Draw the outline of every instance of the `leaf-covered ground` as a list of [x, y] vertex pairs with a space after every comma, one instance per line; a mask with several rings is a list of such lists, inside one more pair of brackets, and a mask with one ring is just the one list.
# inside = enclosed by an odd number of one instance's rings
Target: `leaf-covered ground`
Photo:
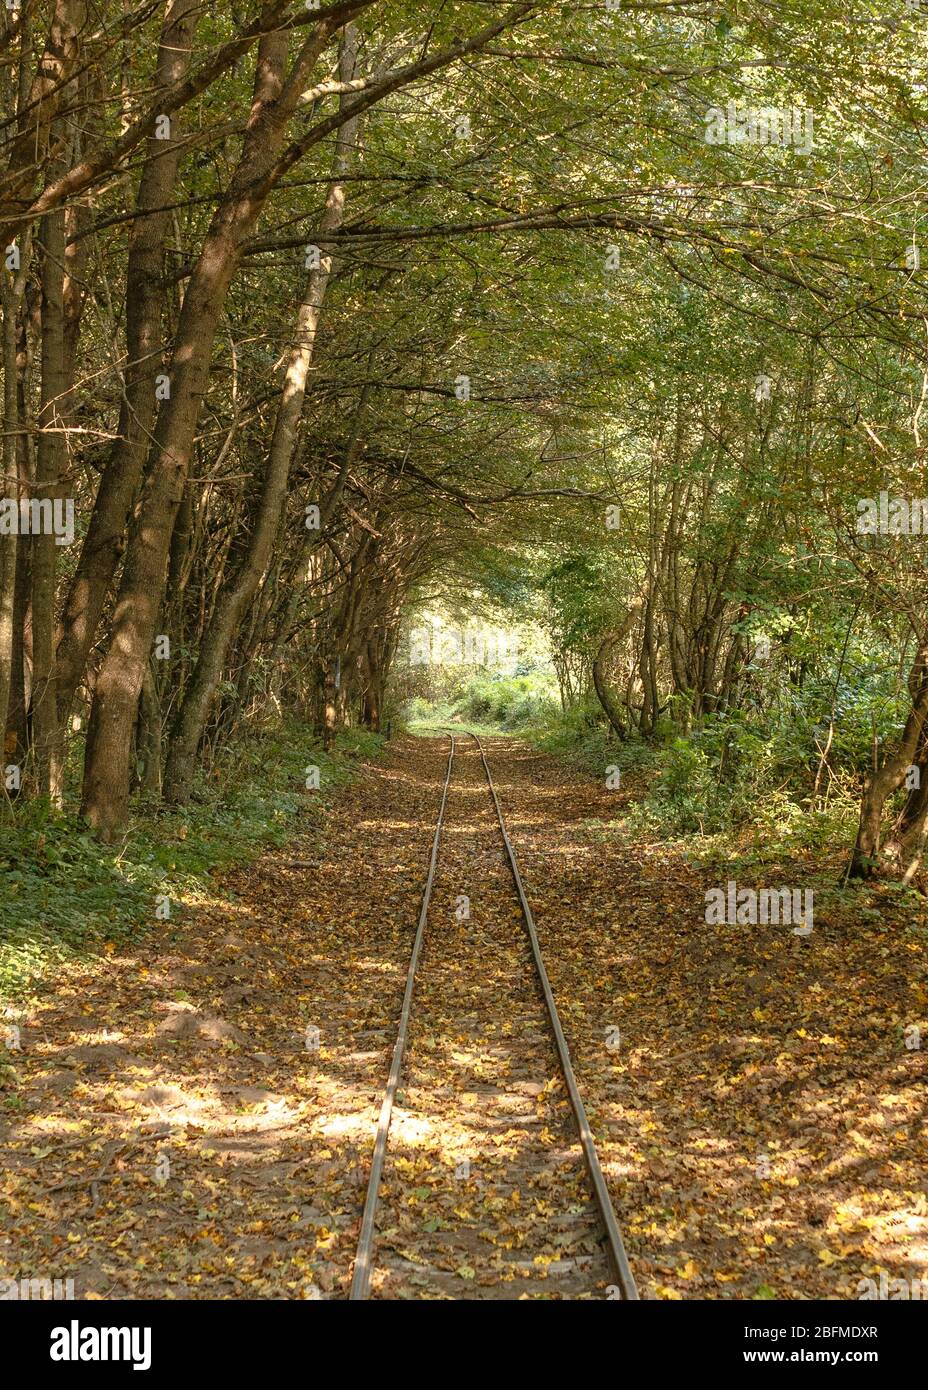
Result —
[[[23, 1051], [9, 1053], [0, 1081], [4, 1106], [0, 1276], [74, 1278], [76, 1297], [344, 1297], [350, 1277], [372, 1138], [390, 1057], [444, 770], [446, 742], [406, 738], [335, 794], [322, 838], [308, 834], [223, 877], [213, 897], [145, 940], [69, 966], [20, 1019]], [[655, 1298], [856, 1297], [860, 1279], [928, 1274], [924, 1050], [906, 1048], [906, 1029], [926, 1020], [925, 923], [895, 899], [863, 894], [817, 910], [812, 935], [796, 938], [787, 927], [706, 925], [704, 891], [726, 877], [665, 845], [631, 843], [620, 827], [624, 798], [509, 739], [490, 742], [490, 761], [532, 902], [550, 975], [642, 1296]], [[374, 1297], [604, 1297], [608, 1280], [584, 1176], [479, 764], [464, 747], [456, 766], [384, 1184]], [[769, 869], [756, 886], [804, 883], [799, 865], [771, 880]]]
[[461, 1298], [540, 1296], [601, 1297], [609, 1283], [609, 1267], [599, 1247], [596, 1215], [565, 1086], [562, 1081], [493, 804], [476, 746], [466, 737], [458, 742], [422, 961], [418, 969], [401, 1104], [394, 1114], [382, 1193], [374, 1291], [388, 1297], [446, 1296]]

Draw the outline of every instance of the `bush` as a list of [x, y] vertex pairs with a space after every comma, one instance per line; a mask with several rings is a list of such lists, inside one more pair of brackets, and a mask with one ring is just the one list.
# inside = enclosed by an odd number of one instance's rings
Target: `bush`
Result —
[[548, 673], [533, 672], [510, 677], [482, 672], [453, 684], [445, 701], [430, 701], [418, 696], [408, 701], [402, 715], [407, 721], [431, 724], [451, 722], [518, 730], [535, 723], [551, 719], [559, 710], [556, 683]]
[[[641, 800], [629, 809], [629, 824], [642, 830], [711, 835], [750, 826], [766, 828], [778, 838], [816, 842], [822, 839], [823, 813], [811, 810], [818, 761], [814, 722], [795, 709], [791, 718], [762, 725], [754, 711], [739, 711], [707, 717], [685, 736], [676, 735], [657, 752], [658, 774]], [[858, 787], [854, 776], [841, 776], [833, 787], [833, 799], [840, 804], [845, 821]]]
[[457, 716], [495, 724], [506, 729], [519, 729], [554, 715], [559, 707], [551, 677], [535, 673], [521, 676], [503, 677], [481, 676], [472, 682], [454, 709]]
[[831, 759], [835, 779], [823, 778], [820, 792], [830, 785], [830, 805], [811, 810], [818, 756], [813, 713], [797, 699], [765, 720], [753, 709], [707, 716], [685, 735], [666, 717], [653, 741], [633, 736], [621, 741], [611, 732], [596, 702], [580, 705], [526, 733], [542, 749], [599, 778], [611, 764], [625, 772], [646, 772], [650, 775], [624, 813], [629, 830], [647, 835], [718, 835], [748, 827], [793, 844], [819, 845], [835, 834], [838, 823], [845, 838], [854, 814], [859, 775], [849, 751], [859, 744], [862, 723], [845, 732], [837, 760]]

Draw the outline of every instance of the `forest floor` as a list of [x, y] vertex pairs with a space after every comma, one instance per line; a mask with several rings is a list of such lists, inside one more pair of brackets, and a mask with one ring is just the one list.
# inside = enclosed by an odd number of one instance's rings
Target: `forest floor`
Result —
[[[25, 1013], [15, 1084], [3, 1094], [0, 1277], [73, 1279], [76, 1298], [342, 1298], [349, 1284], [375, 1122], [382, 1098], [445, 768], [446, 741], [403, 737], [335, 793], [323, 825], [218, 880], [214, 896], [136, 942], [69, 965]], [[493, 739], [488, 753], [633, 1270], [644, 1298], [857, 1298], [860, 1280], [928, 1275], [928, 1200], [924, 1184], [926, 1051], [906, 1048], [906, 1028], [927, 1015], [925, 924], [868, 906], [816, 909], [813, 932], [800, 938], [783, 926], [707, 925], [704, 892], [726, 879], [674, 846], [633, 841], [621, 826], [632, 784], [615, 793], [513, 739]], [[385, 1175], [373, 1289], [374, 1297], [604, 1297], [608, 1282], [583, 1173], [479, 762], [463, 748], [455, 771]], [[805, 866], [796, 863], [787, 882], [802, 888]], [[471, 917], [457, 920], [466, 893]]]

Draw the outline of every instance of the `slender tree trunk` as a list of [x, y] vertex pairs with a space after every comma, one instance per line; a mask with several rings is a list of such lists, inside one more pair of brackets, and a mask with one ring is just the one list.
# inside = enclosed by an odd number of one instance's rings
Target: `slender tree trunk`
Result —
[[654, 732], [658, 715], [658, 695], [656, 683], [656, 672], [654, 626], [654, 598], [653, 587], [649, 586], [647, 601], [644, 606], [643, 619], [642, 644], [639, 659], [639, 671], [643, 695], [643, 700], [640, 724], [641, 733], [650, 737]]
[[592, 675], [595, 692], [611, 727], [622, 740], [627, 739], [627, 730], [618, 707], [615, 702], [610, 691], [606, 671], [608, 656], [618, 639], [615, 634], [609, 634], [602, 640], [592, 663]]
[[326, 19], [317, 24], [287, 82], [283, 81], [289, 34], [280, 31], [261, 40], [253, 103], [241, 158], [229, 190], [215, 212], [186, 293], [177, 332], [171, 372], [171, 395], [159, 414], [148, 475], [127, 550], [112, 626], [112, 637], [98, 676], [88, 732], [81, 812], [106, 840], [124, 825], [128, 814], [129, 744], [143, 678], [159, 616], [171, 538], [190, 463], [200, 407], [208, 389], [212, 349], [219, 317], [245, 241], [252, 233], [272, 185], [268, 179], [285, 137], [287, 125], [311, 70], [337, 24]]
[[66, 450], [64, 428], [67, 387], [64, 330], [64, 210], [57, 210], [42, 219], [41, 402], [34, 496], [43, 512], [41, 530], [32, 535], [33, 692], [32, 701], [33, 748], [38, 792], [60, 807], [63, 795], [62, 738], [57, 714], [54, 641], [56, 580], [58, 544], [50, 522], [53, 503], [61, 498], [61, 481]]
[[85, 21], [84, 0], [55, 0], [50, 19], [45, 45], [25, 101], [21, 102], [16, 134], [11, 143], [3, 180], [3, 192], [0, 198], [0, 220], [14, 225], [31, 203], [38, 170], [43, 169], [54, 123], [69, 97], [68, 77], [75, 67], [79, 51], [79, 37]]
[[[83, 547], [66, 597], [57, 646], [58, 705], [62, 722], [66, 719], [89, 656], [109, 589], [124, 549], [126, 526], [140, 483], [156, 411], [155, 379], [163, 367], [162, 354], [164, 309], [163, 246], [171, 221], [170, 204], [182, 149], [177, 139], [156, 139], [151, 136], [136, 202], [136, 212], [129, 244], [126, 289], [126, 364], [117, 440], [112, 449], [101, 480]], [[195, 21], [193, 0], [168, 0], [157, 60], [156, 83], [165, 90], [181, 78], [189, 66]]]
[[360, 708], [360, 722], [362, 726], [373, 731], [379, 731], [381, 712], [381, 689], [379, 663], [376, 639], [372, 634], [363, 645], [361, 653], [362, 685]]
[[[4, 181], [3, 215], [15, 217], [29, 203], [38, 171], [47, 165], [56, 167], [66, 135], [62, 117], [72, 96], [70, 77], [77, 64], [85, 15], [84, 0], [54, 0], [45, 45], [25, 102], [25, 69], [21, 64], [17, 129], [9, 149]], [[39, 445], [34, 498], [40, 504], [51, 504], [58, 495], [65, 438], [60, 432], [66, 382], [66, 359], [63, 292], [65, 250], [63, 210], [50, 215], [44, 220], [42, 275], [42, 380]], [[38, 791], [59, 805], [62, 793], [61, 743], [55, 703], [54, 634], [55, 579], [57, 555], [55, 538], [45, 516], [39, 534], [31, 537], [33, 675], [32, 688], [33, 735]], [[16, 668], [10, 664], [10, 687], [15, 689]], [[8, 579], [12, 569], [8, 559], [4, 566]], [[14, 569], [14, 622], [16, 577]], [[24, 238], [18, 240], [22, 256]]]
[[157, 684], [149, 662], [144, 675], [140, 701], [137, 740], [137, 755], [141, 762], [139, 783], [141, 791], [158, 796], [161, 792], [161, 710]]
[[[20, 422], [18, 376], [18, 331], [31, 249], [31, 233], [27, 232], [19, 241], [20, 267], [18, 271], [0, 270], [2, 289], [2, 354], [4, 383], [3, 402], [4, 435], [1, 454], [3, 478], [0, 496], [13, 500], [18, 508], [20, 500], [18, 446]], [[17, 736], [7, 737], [7, 722], [15, 680], [14, 667], [22, 658], [21, 643], [15, 642], [17, 578], [22, 582], [20, 559], [24, 548], [16, 527], [0, 538], [0, 731], [3, 741], [0, 769], [5, 767], [8, 757], [16, 754]], [[3, 93], [8, 106], [18, 111], [21, 107], [21, 89], [25, 84], [25, 61], [21, 56], [18, 84], [15, 72], [3, 75]], [[28, 52], [27, 36], [22, 34], [21, 54]]]
[[[200, 648], [197, 662], [174, 725], [165, 774], [165, 796], [173, 803], [184, 803], [189, 797], [197, 751], [231, 645], [248, 603], [253, 599], [265, 572], [287, 497], [287, 487], [305, 400], [306, 385], [314, 352], [319, 320], [333, 261], [331, 253], [324, 249], [318, 266], [309, 272], [291, 347], [256, 516], [247, 548], [233, 577], [220, 594]], [[343, 224], [346, 173], [359, 122], [351, 120], [343, 127], [336, 147], [331, 180], [320, 224], [320, 240]], [[357, 40], [354, 26], [347, 26], [340, 49], [340, 81], [348, 84], [356, 74]]]
[[[18, 502], [19, 494], [16, 441], [19, 422], [17, 387], [17, 315], [22, 293], [21, 277], [11, 278], [4, 273], [2, 281], [3, 311], [3, 345], [4, 396], [3, 401], [4, 434], [2, 453], [3, 483], [0, 495]], [[0, 730], [5, 732], [13, 677], [14, 647], [14, 627], [17, 563], [20, 542], [16, 529], [0, 537]]]
[[322, 670], [322, 714], [320, 731], [324, 750], [329, 752], [334, 741], [338, 725], [338, 695], [337, 672], [341, 657], [330, 657], [324, 660]]
[[647, 582], [632, 601], [620, 627], [603, 638], [593, 663], [592, 672], [594, 688], [611, 726], [622, 740], [627, 737], [627, 731], [621, 716], [609, 690], [605, 672], [606, 661], [609, 651], [626, 639], [637, 622], [646, 601]]
[[[321, 507], [320, 528], [318, 533], [306, 532], [301, 550], [295, 578], [282, 614], [277, 624], [270, 661], [272, 678], [276, 683], [284, 648], [290, 639], [305, 584], [305, 577], [310, 569], [314, 552], [325, 534], [340, 505], [351, 467], [358, 451], [360, 436], [360, 425], [364, 416], [370, 388], [365, 385], [354, 413], [349, 437], [337, 478], [329, 490]], [[322, 706], [321, 695], [317, 698], [322, 682], [321, 670], [317, 675], [315, 693], [312, 698], [314, 707], [313, 722], [318, 732], [322, 727]]]
[[[28, 755], [29, 739], [28, 716], [32, 687], [32, 623], [31, 618], [32, 556], [29, 536], [18, 536], [13, 625], [14, 632], [10, 690], [6, 724], [5, 748], [7, 759], [22, 767]], [[32, 489], [33, 470], [31, 436], [21, 427], [26, 415], [30, 372], [29, 317], [22, 301], [16, 326], [17, 344], [15, 370], [16, 416], [21, 431], [15, 436], [17, 487], [19, 497], [27, 497]]]
[[[921, 641], [909, 679], [912, 706], [897, 747], [884, 755], [882, 762], [869, 779], [862, 796], [858, 832], [847, 873], [849, 879], [873, 878], [879, 871], [880, 844], [883, 812], [887, 800], [904, 782], [909, 767], [914, 765], [914, 759], [921, 742], [928, 717], [928, 643]], [[913, 817], [912, 832], [917, 840], [919, 833], [920, 807]]]

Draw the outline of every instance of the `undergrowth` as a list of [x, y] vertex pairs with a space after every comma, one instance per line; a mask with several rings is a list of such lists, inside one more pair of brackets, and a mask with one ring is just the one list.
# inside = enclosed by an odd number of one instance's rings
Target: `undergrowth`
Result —
[[[670, 713], [663, 715], [651, 739], [633, 734], [621, 740], [609, 726], [597, 701], [591, 698], [562, 711], [541, 677], [495, 678], [481, 674], [439, 706], [416, 700], [412, 712], [419, 726], [478, 720], [487, 731], [513, 732], [577, 770], [600, 779], [617, 770], [630, 796], [623, 798], [622, 829], [633, 838], [698, 843], [700, 856], [724, 858], [739, 852], [778, 855], [804, 852], [824, 856], [852, 844], [872, 729], [856, 706], [839, 709], [826, 765], [819, 754], [825, 737], [821, 691], [798, 692], [773, 710], [746, 709], [705, 716], [683, 730]], [[896, 711], [888, 708], [886, 734], [891, 735]]]
[[[356, 730], [341, 734], [331, 755], [326, 755], [307, 728], [289, 722], [270, 732], [228, 745], [208, 776], [201, 775], [188, 806], [172, 809], [140, 797], [134, 799], [130, 824], [121, 842], [103, 846], [73, 812], [57, 816], [34, 800], [4, 814], [0, 826], [0, 999], [10, 1001], [35, 991], [65, 960], [138, 938], [149, 929], [166, 925], [154, 915], [159, 895], [171, 899], [171, 921], [180, 913], [179, 899], [189, 903], [206, 896], [214, 872], [253, 859], [266, 847], [283, 843], [293, 834], [296, 818], [319, 811], [329, 789], [350, 777], [355, 760], [375, 754], [382, 742], [380, 736]], [[305, 790], [306, 769], [310, 764], [320, 767], [320, 791]]]

